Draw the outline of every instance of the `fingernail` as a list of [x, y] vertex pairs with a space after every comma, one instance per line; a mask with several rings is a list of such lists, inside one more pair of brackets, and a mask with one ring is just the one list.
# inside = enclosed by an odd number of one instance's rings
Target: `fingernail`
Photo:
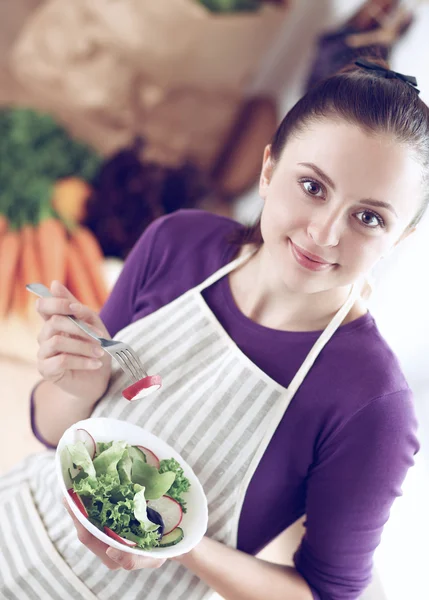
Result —
[[119, 562], [122, 557], [122, 553], [116, 549], [112, 548], [108, 548], [106, 551], [107, 556], [113, 560], [117, 562]]
[[104, 353], [104, 351], [100, 348], [102, 347], [97, 346], [95, 347], [93, 347], [93, 355], [97, 357], [102, 357]]
[[81, 304], [79, 303], [71, 303], [69, 307], [71, 311], [76, 312], [78, 312], [80, 310], [81, 306]]
[[100, 368], [102, 366], [102, 362], [99, 360], [93, 360], [95, 361], [91, 361], [91, 368], [96, 369]]

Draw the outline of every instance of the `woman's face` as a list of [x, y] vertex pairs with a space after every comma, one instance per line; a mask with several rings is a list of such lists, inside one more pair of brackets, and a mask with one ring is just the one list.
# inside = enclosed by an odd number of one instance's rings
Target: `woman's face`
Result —
[[399, 144], [388, 137], [370, 136], [355, 125], [327, 119], [310, 125], [296, 137], [290, 138], [274, 170], [271, 163], [269, 147], [265, 152], [260, 191], [264, 204], [261, 220], [261, 230], [264, 241], [263, 254], [269, 256], [270, 265], [290, 290], [303, 293], [315, 293], [350, 284], [369, 271], [401, 238], [417, 212], [421, 202], [421, 170], [408, 147]]

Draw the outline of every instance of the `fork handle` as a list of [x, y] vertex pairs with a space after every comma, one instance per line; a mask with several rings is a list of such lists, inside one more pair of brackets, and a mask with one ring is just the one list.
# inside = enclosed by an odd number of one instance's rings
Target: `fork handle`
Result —
[[[40, 283], [32, 283], [26, 285], [26, 289], [39, 297], [44, 298], [50, 298], [54, 297], [48, 288], [44, 285]], [[70, 315], [64, 315], [66, 316], [88, 335], [99, 342], [101, 341], [99, 336], [98, 336], [82, 321]]]

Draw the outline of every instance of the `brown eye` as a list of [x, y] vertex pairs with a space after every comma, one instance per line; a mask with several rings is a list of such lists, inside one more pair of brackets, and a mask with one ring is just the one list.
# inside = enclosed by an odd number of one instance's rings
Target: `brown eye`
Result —
[[323, 195], [323, 188], [317, 182], [310, 180], [303, 180], [302, 183], [306, 192], [307, 193], [312, 196], [317, 196], [319, 197]]
[[366, 210], [360, 212], [356, 215], [361, 223], [368, 228], [372, 228], [383, 227], [385, 226], [384, 221], [381, 216], [376, 213], [371, 211]]

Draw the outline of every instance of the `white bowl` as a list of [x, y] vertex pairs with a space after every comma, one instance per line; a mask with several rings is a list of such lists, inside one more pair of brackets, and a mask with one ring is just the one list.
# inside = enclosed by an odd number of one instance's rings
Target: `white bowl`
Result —
[[[187, 553], [201, 541], [207, 529], [208, 517], [207, 499], [200, 483], [190, 466], [166, 443], [149, 432], [135, 425], [119, 420], [107, 418], [90, 418], [76, 423], [65, 431], [59, 442], [56, 453], [56, 468], [62, 492], [75, 516], [86, 529], [105, 544], [129, 553], [159, 558], [170, 558]], [[155, 548], [149, 551], [131, 547], [116, 541], [108, 536], [91, 523], [79, 510], [67, 491], [72, 485], [67, 469], [61, 465], [61, 454], [65, 446], [75, 443], [75, 433], [76, 429], [84, 429], [89, 432], [96, 442], [125, 441], [131, 445], [141, 445], [151, 450], [158, 456], [159, 460], [173, 458], [178, 461], [191, 484], [189, 491], [184, 495], [187, 511], [183, 516], [180, 526], [184, 532], [184, 538], [177, 545], [164, 548]]]

